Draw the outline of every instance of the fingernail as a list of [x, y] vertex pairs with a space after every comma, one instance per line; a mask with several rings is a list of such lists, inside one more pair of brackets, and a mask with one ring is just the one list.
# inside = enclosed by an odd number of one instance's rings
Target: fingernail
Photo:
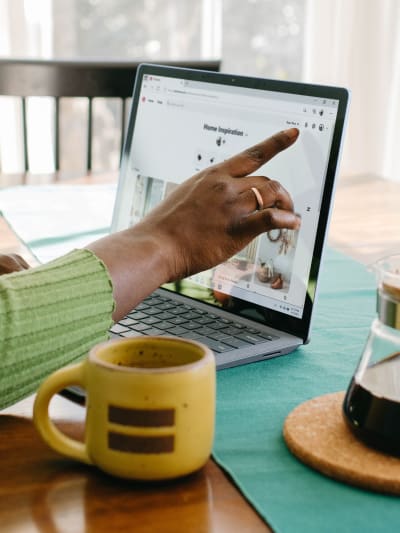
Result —
[[301, 225], [301, 216], [297, 214], [296, 213], [297, 225], [295, 229], [299, 229]]
[[297, 128], [290, 128], [283, 131], [283, 132], [290, 140], [294, 140], [298, 137], [299, 133], [299, 129]]

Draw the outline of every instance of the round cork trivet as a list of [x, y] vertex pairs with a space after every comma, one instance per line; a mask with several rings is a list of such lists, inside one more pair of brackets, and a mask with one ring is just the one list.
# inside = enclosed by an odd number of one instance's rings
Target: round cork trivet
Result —
[[347, 426], [342, 416], [343, 391], [314, 398], [296, 407], [288, 416], [285, 421], [283, 431], [284, 438], [289, 449], [295, 456], [307, 465], [330, 477], [349, 484], [358, 486], [375, 491], [396, 494], [400, 494], [400, 459], [380, 452], [368, 447], [355, 437]]

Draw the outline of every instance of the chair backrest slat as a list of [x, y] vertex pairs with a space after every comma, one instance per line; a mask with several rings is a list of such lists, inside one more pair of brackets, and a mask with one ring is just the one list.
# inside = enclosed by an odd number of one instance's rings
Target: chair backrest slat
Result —
[[23, 144], [23, 146], [24, 152], [23, 150], [24, 158], [24, 168], [25, 172], [27, 172], [29, 168], [29, 157], [28, 150], [27, 117], [27, 111], [26, 98], [22, 97], [21, 101], [22, 119]]
[[88, 102], [88, 115], [87, 138], [87, 160], [86, 167], [88, 171], [92, 171], [92, 140], [93, 118], [93, 101], [92, 97], [89, 97]]
[[54, 119], [54, 160], [55, 170], [58, 171], [60, 170], [60, 97], [56, 96], [54, 106], [55, 104]]

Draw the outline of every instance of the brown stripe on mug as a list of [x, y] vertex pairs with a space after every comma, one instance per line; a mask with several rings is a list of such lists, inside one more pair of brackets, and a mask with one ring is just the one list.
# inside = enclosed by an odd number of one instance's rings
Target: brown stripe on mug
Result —
[[126, 426], [145, 427], [172, 427], [175, 423], [175, 409], [139, 409], [120, 407], [109, 405], [108, 414], [108, 420], [110, 422]]
[[148, 454], [170, 453], [174, 451], [174, 435], [156, 436], [138, 436], [121, 434], [113, 431], [108, 431], [108, 447], [113, 450], [125, 452]]

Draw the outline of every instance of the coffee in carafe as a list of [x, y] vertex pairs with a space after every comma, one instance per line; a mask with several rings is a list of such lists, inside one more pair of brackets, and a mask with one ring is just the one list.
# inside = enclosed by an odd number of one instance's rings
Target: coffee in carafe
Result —
[[375, 265], [378, 280], [377, 295], [377, 316], [372, 323], [367, 342], [355, 373], [347, 390], [343, 406], [344, 417], [348, 425], [355, 435], [369, 445], [386, 452], [400, 456], [400, 255], [395, 255], [378, 261]]

